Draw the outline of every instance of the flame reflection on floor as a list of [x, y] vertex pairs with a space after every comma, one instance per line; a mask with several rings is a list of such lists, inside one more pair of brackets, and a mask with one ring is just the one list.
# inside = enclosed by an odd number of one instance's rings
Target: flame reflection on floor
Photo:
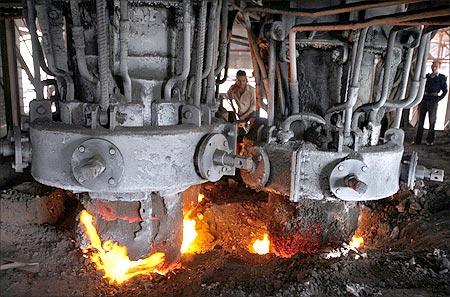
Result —
[[93, 222], [93, 217], [84, 209], [80, 214], [80, 220], [91, 243], [91, 250], [90, 258], [96, 265], [97, 269], [104, 271], [104, 276], [111, 284], [114, 283], [120, 284], [138, 275], [141, 275], [153, 273], [165, 274], [166, 273], [158, 268], [164, 263], [165, 254], [159, 252], [153, 254], [146, 258], [133, 261], [130, 260], [127, 253], [127, 248], [109, 240], [102, 243]]
[[359, 248], [363, 245], [364, 241], [362, 237], [355, 235], [352, 238], [352, 239], [349, 244], [350, 247], [354, 249], [358, 249]]

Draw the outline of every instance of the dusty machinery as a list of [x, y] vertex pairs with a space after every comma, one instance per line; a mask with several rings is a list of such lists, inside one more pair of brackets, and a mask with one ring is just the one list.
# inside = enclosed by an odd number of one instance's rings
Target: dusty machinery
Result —
[[[27, 0], [25, 10], [32, 41], [35, 75], [36, 100], [31, 102], [29, 131], [22, 131], [17, 111], [17, 95], [12, 94], [8, 137], [1, 142], [1, 155], [14, 157], [14, 168], [19, 171], [30, 164], [33, 177], [41, 183], [78, 192], [87, 192], [92, 199], [86, 206], [101, 216], [105, 223], [103, 234], [128, 246], [132, 257], [145, 256], [153, 247], [164, 248], [169, 258], [177, 258], [181, 239], [182, 211], [181, 193], [189, 186], [219, 179], [241, 170], [243, 180], [249, 187], [288, 197], [294, 203], [306, 199], [359, 201], [385, 198], [397, 192], [402, 179], [412, 188], [416, 175], [442, 180], [442, 170], [418, 168], [416, 155], [405, 161], [403, 155], [404, 132], [399, 128], [403, 109], [417, 106], [424, 92], [427, 53], [433, 31], [447, 23], [450, 10], [447, 1], [329, 1], [327, 6], [318, 8], [318, 1], [139, 1]], [[242, 23], [247, 29], [259, 100], [267, 99], [268, 120], [258, 120], [252, 142], [240, 155], [237, 151], [237, 127], [215, 116], [219, 105], [217, 88], [226, 78], [230, 36], [234, 21]], [[10, 45], [14, 37], [6, 27], [6, 51], [9, 68], [14, 67], [14, 52]], [[381, 120], [390, 110], [395, 112], [393, 127], [382, 131]], [[43, 99], [43, 84], [54, 84], [55, 96]], [[53, 76], [54, 80], [41, 81], [39, 68]], [[8, 77], [13, 87], [15, 77]]]

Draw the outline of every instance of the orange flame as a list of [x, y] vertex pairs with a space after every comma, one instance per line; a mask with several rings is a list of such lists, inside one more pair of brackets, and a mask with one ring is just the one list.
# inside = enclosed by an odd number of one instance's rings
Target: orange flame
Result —
[[349, 244], [350, 247], [354, 249], [358, 249], [359, 248], [363, 245], [364, 241], [362, 237], [355, 235], [352, 238], [352, 239]]
[[91, 243], [91, 247], [96, 250], [92, 253], [90, 258], [96, 265], [97, 269], [104, 271], [104, 278], [107, 278], [110, 283], [114, 283], [121, 284], [130, 279], [138, 275], [153, 273], [165, 274], [157, 268], [164, 262], [165, 254], [160, 252], [155, 253], [146, 258], [133, 261], [130, 260], [127, 254], [127, 248], [109, 240], [102, 244], [101, 240], [93, 223], [93, 217], [85, 210], [83, 210], [80, 215], [80, 220], [84, 227], [87, 235]]
[[184, 215], [183, 224], [183, 239], [180, 251], [181, 251], [182, 254], [191, 254], [195, 252], [195, 250], [192, 245], [197, 237], [198, 236], [198, 232], [196, 230], [196, 222], [194, 219], [190, 219], [189, 216], [190, 211], [189, 213], [188, 213]]
[[254, 253], [261, 255], [268, 254], [270, 251], [270, 243], [267, 232], [263, 234], [263, 239], [257, 239], [253, 242], [251, 252]]
[[203, 201], [205, 197], [205, 195], [201, 193], [199, 193], [197, 199], [197, 200], [199, 203]]

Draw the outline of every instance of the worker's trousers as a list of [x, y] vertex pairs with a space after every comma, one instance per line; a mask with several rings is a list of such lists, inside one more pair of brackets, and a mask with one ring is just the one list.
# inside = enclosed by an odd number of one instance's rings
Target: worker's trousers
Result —
[[435, 127], [438, 105], [437, 100], [423, 100], [419, 106], [419, 118], [416, 136], [415, 141], [416, 144], [421, 144], [424, 130], [423, 127], [427, 112], [428, 113], [429, 121], [429, 128], [428, 133], [426, 139], [427, 143], [433, 143], [435, 138]]

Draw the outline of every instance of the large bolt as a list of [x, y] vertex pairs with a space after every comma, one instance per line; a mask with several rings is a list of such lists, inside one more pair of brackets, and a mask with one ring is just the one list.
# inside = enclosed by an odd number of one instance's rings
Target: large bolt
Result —
[[338, 168], [339, 171], [343, 171], [344, 170], [344, 166], [343, 165], [339, 165]]
[[110, 148], [109, 151], [109, 152], [111, 155], [115, 155], [116, 152], [114, 148]]
[[108, 181], [108, 182], [110, 185], [114, 185], [115, 183], [115, 182], [114, 178], [111, 177]]
[[78, 146], [78, 151], [81, 153], [85, 152], [85, 147], [84, 146], [80, 146], [79, 148]]
[[185, 111], [183, 115], [185, 119], [191, 119], [193, 115], [193, 114], [190, 110], [186, 110], [188, 111]]
[[361, 181], [355, 176], [354, 175], [350, 175], [346, 177], [344, 181], [346, 185], [355, 191], [359, 194], [363, 194], [367, 192], [368, 186], [367, 184]]
[[364, 166], [360, 169], [364, 172], [366, 172], [368, 168], [367, 166]]
[[40, 115], [44, 115], [46, 112], [46, 108], [43, 106], [41, 105], [36, 108], [36, 112]]

